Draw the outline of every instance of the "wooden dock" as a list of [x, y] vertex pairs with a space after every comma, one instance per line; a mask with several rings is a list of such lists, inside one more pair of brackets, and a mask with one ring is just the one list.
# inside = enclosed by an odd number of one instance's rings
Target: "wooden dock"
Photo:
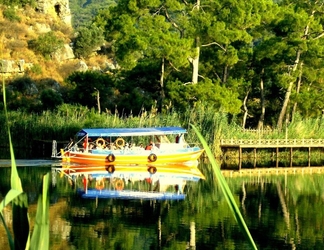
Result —
[[230, 170], [223, 170], [221, 171], [225, 178], [226, 177], [261, 177], [268, 176], [287, 175], [291, 175], [302, 174], [300, 175], [309, 174], [323, 174], [324, 172], [324, 168], [322, 167], [292, 167], [290, 168], [262, 168], [252, 169]]
[[290, 149], [290, 167], [292, 167], [293, 157], [293, 150], [302, 148], [307, 149], [308, 153], [308, 166], [312, 165], [311, 164], [311, 150], [315, 148], [322, 150], [324, 147], [324, 139], [220, 139], [220, 147], [224, 156], [228, 150], [238, 150], [239, 169], [240, 171], [242, 164], [242, 160], [243, 156], [242, 149], [248, 149], [253, 150], [255, 162], [257, 158], [257, 149], [264, 149], [275, 150], [276, 163], [276, 167], [278, 167], [279, 161], [279, 157], [280, 149]]

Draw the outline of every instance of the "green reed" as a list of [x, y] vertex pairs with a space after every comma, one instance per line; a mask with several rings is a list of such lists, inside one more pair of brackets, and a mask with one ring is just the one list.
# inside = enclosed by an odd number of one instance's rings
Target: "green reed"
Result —
[[[11, 162], [11, 173], [10, 182], [11, 188], [0, 204], [0, 217], [6, 231], [10, 249], [14, 250], [27, 249], [37, 250], [40, 249], [49, 249], [49, 202], [48, 195], [50, 179], [50, 172], [43, 176], [42, 185], [42, 191], [38, 199], [36, 217], [35, 223], [32, 235], [30, 233], [28, 209], [28, 198], [22, 187], [21, 180], [18, 174], [10, 131], [11, 127], [15, 124], [10, 119], [7, 111], [6, 100], [5, 82], [3, 78], [2, 85], [4, 108], [4, 126], [9, 143]], [[12, 234], [4, 218], [3, 213], [4, 207], [11, 205], [12, 213]], [[24, 117], [20, 117], [22, 120]]]
[[231, 210], [233, 215], [237, 222], [240, 228], [246, 237], [252, 249], [257, 249], [257, 248], [253, 239], [246, 224], [233, 195], [224, 177], [221, 172], [220, 168], [213, 154], [206, 141], [197, 128], [193, 125], [191, 125], [191, 126], [197, 135], [203, 146], [205, 150], [217, 180], [218, 184], [219, 185], [226, 200]]

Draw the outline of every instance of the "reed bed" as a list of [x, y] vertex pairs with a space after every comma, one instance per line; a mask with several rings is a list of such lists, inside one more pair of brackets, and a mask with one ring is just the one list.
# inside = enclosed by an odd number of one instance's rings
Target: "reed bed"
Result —
[[[194, 124], [203, 136], [211, 149], [216, 154], [220, 154], [219, 143], [220, 139], [281, 139], [285, 138], [298, 139], [312, 139], [324, 138], [324, 123], [321, 118], [311, 119], [303, 119], [297, 116], [294, 122], [288, 124], [281, 132], [275, 129], [257, 130], [242, 129], [236, 117], [229, 118], [227, 114], [219, 111], [215, 111], [212, 107], [203, 104], [190, 108], [184, 112], [170, 111], [162, 113], [157, 113], [155, 106], [149, 111], [144, 110], [137, 116], [106, 112], [99, 114], [95, 109], [91, 109], [78, 105], [72, 105], [64, 104], [54, 111], [47, 111], [37, 114], [28, 113], [20, 111], [12, 111], [8, 112], [10, 129], [14, 147], [27, 148], [32, 148], [33, 141], [38, 140], [50, 141], [54, 139], [60, 141], [68, 141], [79, 130], [83, 128], [113, 127], [138, 127], [171, 126], [181, 126], [188, 129], [187, 141], [199, 144], [199, 140], [196, 135], [189, 126], [190, 123]], [[6, 129], [6, 120], [3, 113], [0, 113], [0, 147], [8, 147], [8, 135]]]

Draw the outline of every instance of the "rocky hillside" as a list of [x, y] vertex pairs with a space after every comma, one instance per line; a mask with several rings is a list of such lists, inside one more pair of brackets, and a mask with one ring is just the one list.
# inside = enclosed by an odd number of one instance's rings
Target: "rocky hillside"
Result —
[[[27, 75], [34, 79], [46, 79], [50, 78], [62, 84], [65, 78], [73, 72], [80, 70], [106, 70], [107, 65], [109, 65], [109, 61], [106, 56], [94, 54], [91, 58], [85, 60], [75, 59], [71, 45], [73, 41], [74, 33], [72, 26], [63, 20], [55, 13], [51, 14], [38, 11], [31, 7], [10, 9], [5, 6], [0, 6], [0, 71], [7, 78], [11, 78], [22, 75]], [[58, 52], [52, 53], [49, 57], [45, 57], [31, 49], [30, 42], [51, 31], [59, 39], [63, 41], [64, 45]]]

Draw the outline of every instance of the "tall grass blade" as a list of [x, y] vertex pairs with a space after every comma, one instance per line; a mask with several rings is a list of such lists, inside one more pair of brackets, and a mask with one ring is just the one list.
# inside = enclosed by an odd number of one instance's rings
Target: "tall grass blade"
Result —
[[243, 232], [247, 238], [250, 244], [253, 249], [257, 249], [257, 248], [253, 239], [238, 207], [227, 183], [219, 168], [212, 152], [207, 143], [201, 134], [198, 130], [194, 125], [190, 124], [191, 126], [194, 130], [202, 144], [204, 148], [212, 167], [220, 186], [223, 193], [235, 218]]
[[32, 250], [45, 249], [49, 249], [49, 199], [48, 197], [50, 181], [50, 173], [47, 173], [47, 174], [43, 176], [42, 187], [42, 193], [39, 195], [36, 216], [36, 221], [31, 240], [31, 245], [30, 249]]
[[2, 87], [3, 96], [4, 110], [7, 123], [7, 129], [9, 140], [10, 151], [11, 161], [11, 170], [12, 168], [11, 175], [11, 188], [17, 190], [22, 191], [21, 181], [18, 174], [16, 165], [13, 147], [11, 138], [9, 122], [7, 109], [6, 98], [6, 92], [4, 79], [2, 79], [2, 83], [3, 89]]
[[0, 206], [0, 212], [1, 214], [4, 208], [5, 207], [16, 198], [21, 194], [23, 193], [22, 191], [18, 191], [18, 190], [11, 189], [6, 195], [4, 199], [1, 201]]
[[27, 195], [23, 191], [20, 178], [19, 177], [15, 160], [14, 152], [11, 138], [9, 122], [7, 109], [6, 102], [6, 96], [5, 83], [4, 78], [2, 78], [3, 94], [4, 110], [6, 119], [7, 129], [9, 140], [10, 151], [11, 161], [11, 190], [15, 190], [21, 193], [16, 196], [12, 195], [9, 190], [10, 197], [12, 197], [12, 221], [14, 237], [14, 248], [12, 248], [11, 241], [11, 236], [9, 233], [8, 237], [9, 243], [11, 248], [17, 250], [22, 250], [26, 248], [26, 245], [29, 240], [29, 220], [27, 210], [28, 212], [28, 202]]

